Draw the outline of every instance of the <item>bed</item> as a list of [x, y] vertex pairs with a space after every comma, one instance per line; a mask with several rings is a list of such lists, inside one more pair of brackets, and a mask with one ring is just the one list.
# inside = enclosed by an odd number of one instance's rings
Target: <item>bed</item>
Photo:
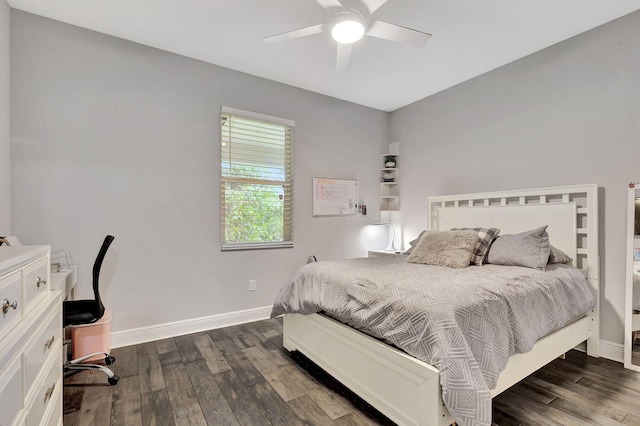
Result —
[[[587, 354], [598, 357], [599, 331], [597, 185], [573, 186], [450, 196], [429, 197], [427, 201], [427, 230], [446, 230], [458, 227], [495, 227], [501, 229], [501, 234], [513, 234], [548, 223], [549, 240], [573, 259], [572, 265], [582, 272], [595, 293], [595, 306], [584, 315], [538, 340], [530, 352], [510, 356], [490, 393], [493, 397], [565, 352], [583, 342], [587, 341]], [[299, 351], [399, 425], [449, 425], [455, 421], [443, 403], [439, 369], [329, 317], [318, 313], [306, 315], [286, 313], [284, 317], [284, 347], [290, 351]]]

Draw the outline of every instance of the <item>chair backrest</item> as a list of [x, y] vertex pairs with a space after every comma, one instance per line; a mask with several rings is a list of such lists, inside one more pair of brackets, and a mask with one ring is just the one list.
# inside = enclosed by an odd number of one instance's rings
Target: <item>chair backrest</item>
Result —
[[101, 318], [104, 314], [105, 309], [101, 299], [99, 287], [99, 279], [101, 267], [105, 256], [109, 247], [115, 238], [111, 235], [107, 235], [104, 240], [94, 264], [93, 269], [93, 288], [95, 299], [97, 303], [99, 318]]

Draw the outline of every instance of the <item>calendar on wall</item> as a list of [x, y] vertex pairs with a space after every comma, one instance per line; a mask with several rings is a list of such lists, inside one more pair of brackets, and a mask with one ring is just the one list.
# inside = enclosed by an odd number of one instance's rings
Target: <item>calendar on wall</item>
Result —
[[353, 215], [358, 214], [358, 181], [341, 179], [313, 177], [313, 216], [330, 216]]

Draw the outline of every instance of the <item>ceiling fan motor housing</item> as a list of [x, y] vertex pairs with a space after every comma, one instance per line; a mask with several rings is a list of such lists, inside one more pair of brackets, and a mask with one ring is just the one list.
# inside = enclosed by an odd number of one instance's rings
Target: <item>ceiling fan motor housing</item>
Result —
[[331, 35], [337, 42], [345, 44], [351, 44], [361, 39], [364, 35], [366, 31], [365, 20], [363, 16], [357, 11], [353, 9], [336, 13], [333, 17], [331, 24]]

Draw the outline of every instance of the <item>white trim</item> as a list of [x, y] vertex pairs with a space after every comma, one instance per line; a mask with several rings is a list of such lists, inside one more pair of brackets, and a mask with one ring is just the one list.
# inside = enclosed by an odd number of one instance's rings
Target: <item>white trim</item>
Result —
[[640, 318], [638, 315], [633, 313], [633, 281], [634, 243], [635, 214], [636, 184], [629, 184], [627, 201], [627, 243], [625, 253], [626, 260], [625, 283], [625, 299], [624, 322], [624, 344], [623, 348], [624, 354], [624, 364], [625, 368], [636, 371], [640, 371], [640, 366], [636, 365], [632, 363], [632, 349], [634, 332], [640, 328], [638, 322]]
[[295, 121], [293, 120], [283, 118], [259, 113], [252, 112], [234, 108], [223, 106], [221, 106], [221, 113], [226, 113], [254, 119], [276, 123], [281, 124], [292, 127], [295, 127]]
[[[604, 340], [600, 340], [599, 347], [600, 351], [599, 356], [606, 359], [613, 361], [623, 363], [623, 352], [624, 348], [623, 344], [613, 342]], [[585, 353], [587, 352], [586, 347], [586, 342], [583, 342], [573, 348], [575, 350]]]
[[614, 361], [622, 363], [624, 362], [624, 345], [622, 344], [604, 340], [600, 340], [599, 355], [604, 358]]
[[270, 317], [272, 306], [263, 307], [244, 310], [191, 319], [126, 330], [119, 331], [111, 333], [112, 348], [127, 346], [189, 334], [207, 330], [214, 329], [266, 319]]
[[525, 197], [539, 196], [541, 194], [548, 195], [558, 195], [570, 193], [579, 193], [592, 190], [597, 188], [597, 184], [588, 184], [584, 185], [573, 185], [553, 187], [515, 190], [509, 190], [492, 192], [474, 193], [450, 195], [428, 197], [434, 202], [438, 202], [462, 200], [497, 199], [502, 198]]
[[[113, 348], [121, 347], [193, 333], [205, 330], [215, 329], [245, 323], [263, 320], [269, 318], [272, 306], [233, 312], [206, 317], [162, 324], [155, 326], [144, 327], [116, 332], [111, 334]], [[604, 340], [600, 340], [600, 356], [610, 360], [623, 363], [624, 345]], [[586, 353], [584, 343], [574, 348]], [[184, 329], [184, 332], [176, 332], [180, 328]]]
[[221, 251], [225, 252], [226, 251], [252, 250], [263, 249], [294, 248], [294, 241], [278, 241], [276, 242], [264, 242], [242, 243], [221, 243]]

